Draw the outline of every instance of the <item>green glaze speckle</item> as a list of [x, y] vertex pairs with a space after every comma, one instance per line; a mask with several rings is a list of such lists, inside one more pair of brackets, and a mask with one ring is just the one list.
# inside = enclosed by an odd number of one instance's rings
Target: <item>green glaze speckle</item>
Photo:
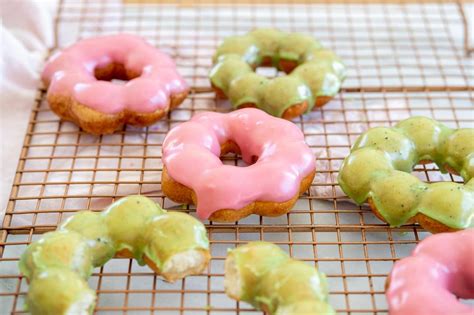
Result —
[[83, 235], [87, 240], [93, 259], [93, 265], [98, 266], [102, 265], [114, 256], [116, 250], [114, 242], [110, 236], [108, 229], [108, 226], [105, 222], [104, 218], [100, 213], [89, 211], [82, 211], [71, 217], [60, 226], [60, 230], [65, 230], [74, 231]]
[[[209, 243], [204, 225], [196, 219], [184, 213], [167, 212], [150, 199], [143, 196], [129, 196], [119, 200], [100, 213], [85, 211], [80, 212], [65, 221], [57, 231], [47, 233], [39, 240], [30, 244], [20, 258], [19, 267], [21, 272], [30, 282], [27, 304], [31, 314], [64, 314], [74, 306], [82, 303], [84, 298], [88, 299], [92, 311], [96, 293], [87, 287], [87, 279], [92, 272], [93, 268], [102, 266], [119, 251], [126, 249], [132, 253], [139, 263], [143, 263], [144, 254], [150, 254], [149, 258], [159, 269], [171, 256], [195, 249], [209, 250]], [[41, 288], [52, 293], [47, 298]]]
[[[359, 204], [365, 202], [367, 198], [371, 198], [378, 211], [391, 226], [401, 226], [419, 212], [453, 229], [464, 229], [474, 226], [474, 153], [474, 129], [452, 129], [434, 120], [424, 117], [413, 117], [400, 122], [393, 128], [374, 128], [361, 135], [356, 141], [349, 155], [342, 164], [338, 179], [340, 185], [346, 194]], [[448, 166], [463, 177], [466, 185], [450, 182], [426, 184], [410, 174], [415, 165], [426, 160], [434, 161], [442, 171], [446, 172], [445, 167]]]
[[274, 244], [266, 242], [251, 242], [228, 252], [228, 257], [232, 257], [236, 265], [240, 277], [241, 289], [240, 300], [249, 303], [258, 309], [266, 309], [270, 315], [282, 314], [299, 314], [304, 311], [308, 314], [336, 314], [328, 302], [328, 293], [326, 277], [315, 268], [303, 262], [290, 258], [284, 251]]
[[451, 227], [460, 229], [463, 228], [474, 227], [474, 190], [461, 184], [450, 182], [441, 182], [437, 183], [429, 184], [427, 191], [421, 196], [417, 209], [420, 212], [438, 221], [446, 224]]
[[362, 148], [372, 148], [384, 152], [389, 156], [393, 166], [397, 169], [407, 172], [411, 171], [416, 160], [414, 145], [412, 141], [403, 134], [391, 128], [377, 127], [359, 137], [353, 147], [353, 151]]
[[[297, 33], [287, 33], [272, 29], [261, 28], [253, 31], [245, 35], [226, 38], [218, 48], [213, 58], [214, 65], [210, 73], [210, 78], [213, 85], [221, 90], [230, 99], [232, 106], [236, 108], [245, 103], [250, 103], [274, 116], [281, 117], [285, 110], [293, 105], [306, 101], [308, 105], [308, 112], [312, 109], [318, 97], [331, 97], [337, 94], [346, 75], [345, 67], [338, 57], [332, 52], [326, 49], [322, 48], [321, 44], [309, 35]], [[291, 73], [286, 75], [288, 86], [272, 83], [282, 78], [270, 80], [261, 75], [255, 74], [253, 68], [258, 67], [266, 58], [271, 58], [272, 65], [277, 67], [280, 60], [295, 61], [298, 65]]]

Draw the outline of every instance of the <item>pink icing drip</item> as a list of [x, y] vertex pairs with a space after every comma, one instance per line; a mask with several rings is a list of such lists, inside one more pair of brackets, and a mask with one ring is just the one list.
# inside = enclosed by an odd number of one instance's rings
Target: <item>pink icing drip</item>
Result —
[[[184, 92], [188, 87], [182, 77], [177, 73], [174, 62], [167, 56], [138, 36], [122, 34], [85, 39], [52, 56], [45, 66], [42, 76], [43, 80], [49, 84], [48, 93], [58, 94], [71, 96], [80, 103], [103, 113], [114, 114], [127, 109], [134, 112], [149, 113], [168, 106], [170, 94]], [[123, 64], [125, 68], [141, 74], [141, 76], [129, 81], [124, 85], [119, 85], [105, 81], [98, 81], [94, 76], [94, 69], [98, 66], [104, 66], [113, 62]]]
[[474, 298], [474, 228], [454, 233], [446, 233], [433, 235], [423, 241], [416, 247], [411, 256], [397, 262], [391, 272], [390, 285], [386, 292], [390, 314], [395, 315], [417, 314], [438, 315], [454, 314], [459, 315], [463, 314], [468, 315], [474, 314], [474, 308], [458, 301], [457, 297], [468, 299]]
[[[197, 213], [200, 218], [209, 218], [213, 212], [222, 209], [239, 209], [257, 200], [262, 201], [283, 202], [288, 200], [298, 193], [301, 180], [315, 170], [315, 160], [312, 152], [305, 142], [303, 133], [292, 123], [282, 119], [273, 117], [260, 110], [248, 108], [239, 110], [226, 114], [207, 112], [196, 115], [189, 121], [177, 126], [168, 133], [163, 145], [163, 160], [169, 174], [176, 181], [194, 190], [197, 196]], [[250, 165], [253, 156], [259, 157], [255, 164], [244, 167], [237, 167], [223, 164], [219, 157], [221, 144], [231, 139], [240, 147], [244, 161]]]

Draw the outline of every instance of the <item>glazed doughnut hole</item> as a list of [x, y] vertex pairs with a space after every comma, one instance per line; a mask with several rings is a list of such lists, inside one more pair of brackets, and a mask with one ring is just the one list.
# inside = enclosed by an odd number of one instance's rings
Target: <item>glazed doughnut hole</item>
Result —
[[221, 146], [221, 151], [220, 158], [224, 165], [231, 165], [239, 167], [246, 167], [255, 164], [258, 160], [259, 157], [255, 155], [251, 155], [251, 163], [247, 164], [241, 157], [241, 150], [239, 146], [235, 142], [231, 141], [227, 141], [224, 145]]
[[141, 72], [132, 71], [126, 68], [124, 64], [118, 63], [110, 63], [103, 66], [97, 66], [94, 70], [94, 75], [96, 79], [102, 81], [107, 81], [119, 85], [124, 85], [129, 81], [141, 76]]
[[275, 67], [267, 66], [260, 66], [256, 68], [255, 71], [256, 74], [264, 76], [269, 79], [275, 78], [277, 77], [286, 75], [284, 71], [279, 70]]

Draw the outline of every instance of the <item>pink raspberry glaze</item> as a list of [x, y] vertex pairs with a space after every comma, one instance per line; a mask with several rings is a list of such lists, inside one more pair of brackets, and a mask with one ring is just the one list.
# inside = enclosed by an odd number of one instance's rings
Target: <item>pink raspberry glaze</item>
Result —
[[[163, 161], [171, 178], [195, 191], [197, 198], [197, 215], [203, 219], [209, 218], [215, 211], [223, 209], [239, 209], [255, 201], [285, 202], [298, 194], [301, 180], [315, 170], [315, 159], [311, 150], [304, 141], [304, 135], [296, 125], [285, 120], [271, 116], [258, 109], [248, 108], [226, 114], [207, 112], [195, 115], [191, 120], [172, 129], [166, 137], [163, 146]], [[243, 160], [248, 164], [252, 164], [252, 157], [258, 157], [257, 162], [246, 167], [224, 165], [220, 159], [220, 145], [228, 140], [233, 140], [240, 148]]]
[[[119, 34], [85, 39], [53, 55], [48, 61], [42, 74], [42, 79], [49, 85], [48, 94], [71, 96], [80, 103], [103, 113], [110, 114], [118, 113], [126, 109], [134, 112], [145, 113], [151, 113], [168, 105], [170, 94], [184, 92], [188, 87], [184, 80], [177, 72], [174, 62], [168, 56], [149, 44], [142, 38], [134, 35], [124, 34]], [[123, 64], [126, 69], [142, 75], [129, 81], [124, 85], [119, 85], [106, 81], [100, 81], [95, 78], [93, 70], [97, 67], [103, 67], [111, 63]]]
[[416, 247], [411, 256], [396, 262], [390, 274], [390, 282], [386, 292], [389, 308], [389, 314], [394, 315], [422, 314], [431, 315], [459, 315], [463, 314], [470, 315], [474, 314], [474, 307], [460, 303], [457, 298], [474, 299], [474, 229], [470, 229], [453, 233], [445, 233], [433, 235], [424, 240]]

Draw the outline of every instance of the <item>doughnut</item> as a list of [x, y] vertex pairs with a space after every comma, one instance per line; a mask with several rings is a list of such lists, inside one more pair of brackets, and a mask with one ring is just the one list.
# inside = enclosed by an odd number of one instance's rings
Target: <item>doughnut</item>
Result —
[[[233, 222], [252, 214], [267, 216], [278, 216], [289, 212], [299, 196], [310, 187], [315, 174], [315, 159], [311, 150], [304, 141], [304, 135], [298, 127], [289, 121], [273, 117], [258, 109], [247, 108], [228, 113], [204, 112], [193, 116], [191, 120], [175, 127], [167, 135], [163, 143], [161, 189], [166, 196], [176, 202], [196, 205], [198, 218], [224, 222]], [[239, 167], [223, 164], [219, 157], [229, 152], [240, 154], [248, 167]]]
[[119, 200], [100, 213], [89, 211], [79, 212], [68, 219], [55, 231], [46, 233], [38, 240], [29, 245], [20, 258], [19, 269], [29, 282], [29, 288], [26, 299], [28, 310], [33, 314], [90, 314], [94, 308], [96, 298], [95, 291], [88, 287], [87, 281], [95, 267], [100, 267], [113, 257], [135, 258], [140, 265], [146, 264], [166, 280], [171, 282], [189, 275], [199, 274], [206, 268], [210, 259], [209, 243], [204, 225], [192, 216], [179, 212], [167, 212], [150, 199], [143, 196], [129, 196]]
[[261, 241], [255, 241], [229, 251], [225, 261], [224, 287], [227, 295], [235, 300], [247, 302], [259, 310], [263, 310], [267, 315], [292, 315], [297, 314], [318, 315], [336, 314], [334, 310], [328, 303], [328, 290], [325, 275], [306, 263], [291, 258], [275, 244]]
[[452, 233], [444, 233], [430, 236], [417, 245], [411, 256], [402, 259], [396, 262], [386, 282], [386, 297], [388, 302], [390, 315], [418, 314], [423, 315], [443, 315], [447, 314], [466, 315], [474, 315], [474, 306], [461, 303], [458, 299], [474, 299], [474, 269], [473, 264], [474, 242], [474, 228]]
[[[470, 128], [452, 129], [434, 120], [424, 117], [413, 117], [399, 122], [394, 128], [382, 127], [372, 128], [359, 137], [352, 148], [349, 156], [345, 158], [338, 176], [338, 181], [343, 191], [359, 205], [367, 201], [377, 217], [394, 227], [417, 222], [425, 229], [433, 233], [462, 230], [474, 226], [474, 140], [474, 129]], [[466, 184], [450, 182], [425, 183], [410, 174], [416, 164], [433, 161], [443, 173], [448, 171], [461, 176]]]
[[[298, 33], [287, 33], [274, 29], [260, 28], [243, 35], [226, 38], [218, 48], [213, 58], [213, 65], [210, 75], [211, 84], [218, 98], [228, 98], [234, 108], [255, 107], [261, 109], [274, 116], [290, 119], [322, 106], [328, 102], [337, 94], [346, 75], [345, 66], [333, 52], [322, 47], [320, 43], [309, 35]], [[289, 75], [270, 79], [253, 71], [260, 66], [273, 66]]]
[[[178, 106], [186, 97], [188, 93], [188, 87], [183, 79], [177, 72], [176, 67], [172, 59], [152, 46], [143, 39], [137, 36], [125, 34], [117, 34], [84, 39], [65, 49], [55, 54], [47, 61], [41, 78], [47, 87], [47, 99], [51, 109], [62, 119], [74, 122], [87, 132], [98, 135], [112, 133], [126, 124], [137, 126], [149, 126], [167, 114], [168, 111]], [[125, 84], [121, 85], [106, 81], [114, 79], [130, 80]]]

